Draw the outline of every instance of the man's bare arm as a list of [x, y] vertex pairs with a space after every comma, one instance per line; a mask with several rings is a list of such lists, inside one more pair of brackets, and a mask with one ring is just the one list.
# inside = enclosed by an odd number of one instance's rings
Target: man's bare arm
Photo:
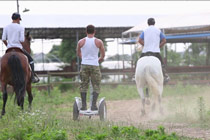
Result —
[[160, 43], [160, 48], [162, 48], [166, 42], [166, 40], [167, 39], [163, 38]]
[[7, 45], [8, 44], [6, 40], [3, 40], [3, 42], [5, 45], [6, 47]]
[[143, 47], [144, 45], [144, 39], [143, 41], [140, 37], [138, 41]]
[[81, 40], [80, 40], [77, 45], [77, 57], [78, 55], [81, 59], [82, 58], [81, 49]]
[[105, 57], [105, 50], [103, 42], [104, 41], [98, 40], [98, 45], [100, 52], [99, 62], [103, 61], [104, 57]]

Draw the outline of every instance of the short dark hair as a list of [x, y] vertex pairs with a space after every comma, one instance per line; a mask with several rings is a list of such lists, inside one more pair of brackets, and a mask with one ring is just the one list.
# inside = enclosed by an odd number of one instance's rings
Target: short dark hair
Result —
[[155, 19], [153, 18], [149, 18], [148, 21], [148, 25], [155, 25]]
[[16, 13], [13, 13], [11, 18], [13, 19], [11, 20], [15, 20], [20, 19], [21, 21], [21, 17], [20, 14], [15, 12]]
[[95, 26], [91, 25], [88, 25], [86, 28], [87, 35], [88, 34], [93, 34], [95, 31]]

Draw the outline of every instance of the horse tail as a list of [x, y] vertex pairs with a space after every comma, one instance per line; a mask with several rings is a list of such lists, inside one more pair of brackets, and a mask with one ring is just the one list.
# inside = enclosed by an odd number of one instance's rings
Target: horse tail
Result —
[[23, 103], [24, 96], [25, 92], [25, 84], [24, 71], [22, 67], [21, 62], [19, 58], [19, 57], [14, 54], [10, 56], [8, 60], [8, 64], [10, 68], [12, 75], [12, 83], [14, 88], [15, 94], [16, 92], [15, 101], [17, 101], [18, 105], [22, 105], [20, 104]]
[[154, 73], [152, 66], [149, 66], [149, 65], [145, 67], [145, 74], [146, 80], [148, 84], [148, 85], [151, 90], [153, 94], [159, 95], [162, 96], [160, 95], [161, 93], [162, 88], [159, 86], [159, 82], [158, 78], [160, 78], [155, 74]]

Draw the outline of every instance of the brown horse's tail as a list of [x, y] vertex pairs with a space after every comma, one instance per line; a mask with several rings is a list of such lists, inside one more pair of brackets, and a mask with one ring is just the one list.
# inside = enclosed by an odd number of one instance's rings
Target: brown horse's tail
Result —
[[19, 106], [23, 104], [24, 100], [25, 88], [25, 84], [24, 71], [21, 64], [19, 57], [16, 55], [14, 54], [10, 56], [8, 60], [8, 64], [10, 68], [12, 75], [12, 82], [14, 89], [14, 90], [16, 94], [15, 100], [17, 100], [17, 103]]

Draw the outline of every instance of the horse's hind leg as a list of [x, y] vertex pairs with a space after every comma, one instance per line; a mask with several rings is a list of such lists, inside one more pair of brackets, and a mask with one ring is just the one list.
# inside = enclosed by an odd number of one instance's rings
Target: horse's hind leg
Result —
[[8, 96], [7, 93], [7, 89], [6, 91], [7, 86], [3, 83], [0, 85], [2, 86], [3, 98], [3, 106], [1, 114], [3, 116], [5, 113], [5, 108]]
[[137, 86], [137, 89], [139, 94], [141, 98], [142, 104], [141, 114], [143, 117], [146, 113], [145, 112], [145, 99], [144, 95], [143, 88], [141, 88]]
[[145, 95], [146, 93], [146, 98], [145, 99], [147, 100], [145, 101], [147, 105], [150, 105], [149, 95], [149, 91], [148, 86], [145, 91], [146, 91]]
[[[24, 106], [24, 97], [17, 97], [17, 102], [18, 106], [20, 106], [23, 112]], [[17, 94], [17, 93], [16, 92], [16, 94]]]
[[33, 98], [33, 96], [31, 90], [31, 84], [27, 85], [27, 88], [26, 89], [28, 94], [28, 98], [29, 106], [28, 105], [29, 110], [31, 110], [31, 106]]
[[158, 97], [159, 105], [159, 109], [161, 114], [163, 114], [163, 110], [162, 106], [161, 99], [162, 98], [160, 94]]

